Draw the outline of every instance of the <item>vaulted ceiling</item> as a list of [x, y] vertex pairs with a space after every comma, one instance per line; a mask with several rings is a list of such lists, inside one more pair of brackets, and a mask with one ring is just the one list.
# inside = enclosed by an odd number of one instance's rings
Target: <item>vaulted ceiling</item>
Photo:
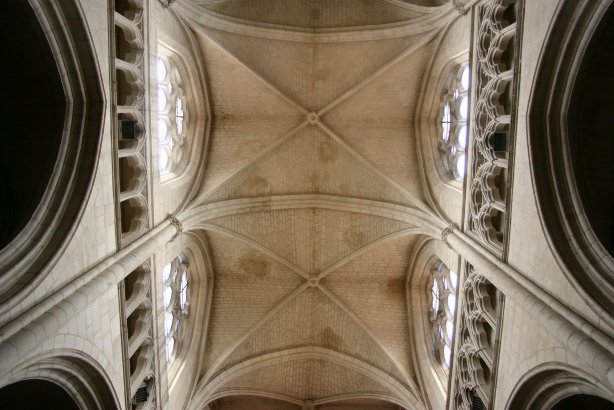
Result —
[[[217, 408], [247, 408], [245, 403], [266, 403], [263, 408], [301, 408], [312, 403], [322, 408], [386, 408], [394, 404], [412, 408], [424, 408], [425, 398], [416, 377], [411, 338], [412, 330], [405, 287], [409, 256], [421, 230], [413, 224], [385, 216], [387, 207], [401, 206], [432, 213], [426, 204], [416, 143], [416, 109], [427, 65], [435, 51], [434, 38], [454, 16], [450, 5], [438, 6], [430, 1], [322, 0], [232, 0], [226, 1], [196, 0], [178, 2], [176, 10], [192, 29], [202, 56], [212, 111], [212, 123], [205, 174], [197, 199], [200, 204], [259, 203], [238, 213], [211, 218], [198, 226], [206, 231], [215, 276], [212, 306], [197, 398], [203, 405], [216, 399]], [[283, 199], [285, 206], [273, 205]]]

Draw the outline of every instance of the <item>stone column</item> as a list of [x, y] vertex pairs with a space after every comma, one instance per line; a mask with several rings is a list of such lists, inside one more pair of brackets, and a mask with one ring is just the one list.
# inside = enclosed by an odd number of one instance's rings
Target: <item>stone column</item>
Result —
[[143, 235], [128, 246], [101, 262], [95, 267], [74, 280], [63, 288], [52, 294], [29, 309], [25, 310], [9, 323], [0, 329], [0, 374], [4, 374], [12, 368], [20, 358], [40, 344], [48, 337], [54, 334], [62, 326], [83, 310], [102, 293], [115, 286], [149, 257], [162, 245], [174, 239], [180, 233], [180, 227], [176, 224], [177, 219], [173, 217], [165, 220], [156, 227]]
[[485, 250], [482, 246], [468, 236], [452, 227], [448, 227], [443, 231], [442, 240], [457, 252], [494, 285], [507, 297], [521, 303], [522, 307], [538, 322], [544, 326], [554, 338], [573, 352], [599, 375], [601, 379], [610, 386], [614, 388], [614, 341], [597, 328], [546, 292], [537, 285], [508, 265], [502, 262], [494, 255]]

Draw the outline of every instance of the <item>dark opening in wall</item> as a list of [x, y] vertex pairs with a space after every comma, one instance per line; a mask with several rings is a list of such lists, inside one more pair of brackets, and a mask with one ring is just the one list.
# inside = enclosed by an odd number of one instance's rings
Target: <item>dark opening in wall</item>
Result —
[[480, 398], [480, 397], [474, 394], [472, 397], [472, 406], [471, 410], [485, 410], [486, 408], [483, 402]]
[[29, 222], [46, 189], [55, 166], [62, 138], [67, 104], [60, 76], [49, 44], [35, 14], [27, 1], [17, 0], [4, 0], [0, 17], [0, 49], [3, 57], [0, 66], [3, 80], [2, 105], [0, 118], [3, 128], [2, 148], [0, 152], [0, 216], [0, 249], [4, 248]]
[[614, 109], [614, 73], [611, 69], [614, 58], [614, 49], [610, 46], [614, 40], [614, 5], [610, 2], [580, 2], [568, 0], [562, 3], [542, 51], [528, 112], [530, 165], [534, 182], [533, 187], [540, 218], [548, 242], [565, 275], [589, 306], [611, 327], [614, 323], [614, 250], [614, 175], [610, 151], [612, 141], [611, 120]]
[[570, 110], [570, 146], [573, 164], [573, 171], [584, 210], [595, 233], [604, 247], [614, 256], [614, 169], [611, 152], [614, 141], [612, 130], [612, 116], [614, 112], [614, 72], [612, 68], [614, 61], [614, 7], [610, 7], [608, 13], [604, 16], [591, 40], [584, 57], [577, 81], [574, 87]]
[[1, 407], [6, 410], [38, 410], [42, 409], [53, 410], [79, 410], [77, 403], [73, 400], [63, 388], [54, 383], [43, 380], [35, 379], [18, 382], [11, 384], [0, 389], [0, 399]]
[[578, 394], [576, 395], [570, 396], [560, 401], [552, 407], [552, 410], [577, 410], [581, 409], [600, 410], [614, 410], [614, 403], [602, 398], [596, 396], [584, 394]]

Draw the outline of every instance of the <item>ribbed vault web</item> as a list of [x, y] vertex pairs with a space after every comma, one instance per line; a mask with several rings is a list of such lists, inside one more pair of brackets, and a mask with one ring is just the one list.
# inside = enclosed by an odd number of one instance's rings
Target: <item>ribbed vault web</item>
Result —
[[[348, 205], [352, 199], [424, 209], [422, 187], [415, 150], [414, 117], [424, 71], [435, 46], [433, 40], [447, 19], [412, 26], [412, 21], [428, 18], [429, 8], [374, 1], [303, 1], [266, 3], [246, 0], [215, 2], [194, 0], [193, 6], [176, 7], [194, 31], [201, 52], [212, 104], [213, 120], [206, 170], [198, 198], [203, 204], [260, 201], [262, 208], [212, 219], [200, 225], [207, 233], [215, 279], [209, 329], [195, 401], [230, 403], [224, 396], [269, 397], [292, 403], [343, 401], [353, 404], [395, 403], [410, 407], [424, 402], [415, 378], [404, 280], [411, 251], [419, 232], [414, 226], [380, 215], [328, 209], [317, 205], [320, 195]], [[302, 32], [300, 41], [289, 38], [297, 34], [288, 27], [271, 28], [270, 24], [299, 27], [332, 28], [325, 36], [356, 26], [379, 26], [391, 23], [402, 26], [398, 34], [383, 33], [378, 39], [349, 41]], [[275, 210], [266, 206], [267, 197], [301, 198], [304, 194], [316, 199], [314, 206]], [[262, 26], [265, 34], [245, 34]], [[302, 7], [320, 11], [306, 15]], [[360, 27], [357, 36], [370, 35]]]

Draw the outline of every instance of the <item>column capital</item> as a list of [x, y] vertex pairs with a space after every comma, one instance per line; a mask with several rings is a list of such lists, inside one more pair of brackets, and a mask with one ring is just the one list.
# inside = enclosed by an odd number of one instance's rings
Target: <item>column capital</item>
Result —
[[465, 7], [465, 4], [459, 0], [452, 0], [452, 4], [455, 9], [457, 10], [460, 15], [465, 15], [468, 13], [469, 9], [470, 8]]
[[459, 231], [459, 228], [457, 224], [452, 224], [448, 226], [442, 231], [441, 238], [441, 239], [449, 248], [453, 249], [452, 248], [448, 241], [448, 236], [454, 232], [455, 230]]
[[176, 228], [176, 232], [170, 240], [169, 242], [173, 242], [183, 231], [183, 227], [181, 222], [176, 216], [172, 214], [168, 214], [166, 219], [168, 219], [172, 225]]
[[163, 7], [166, 8], [170, 7], [176, 0], [159, 0]]

